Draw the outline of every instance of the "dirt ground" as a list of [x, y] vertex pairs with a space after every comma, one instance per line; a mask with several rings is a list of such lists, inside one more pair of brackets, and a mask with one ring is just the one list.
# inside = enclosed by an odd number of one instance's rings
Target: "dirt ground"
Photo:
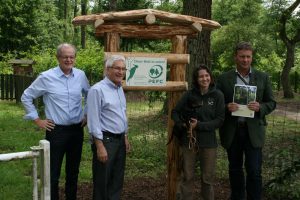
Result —
[[[121, 200], [167, 200], [167, 184], [166, 177], [161, 177], [160, 179], [146, 178], [139, 178], [132, 180], [125, 181], [122, 195]], [[227, 180], [216, 180], [215, 190], [216, 200], [227, 200], [229, 196], [229, 185]], [[92, 183], [81, 183], [78, 188], [78, 194], [77, 200], [92, 200]], [[200, 199], [200, 181], [196, 179], [195, 186], [195, 199]], [[61, 199], [63, 199], [63, 188], [61, 188]]]

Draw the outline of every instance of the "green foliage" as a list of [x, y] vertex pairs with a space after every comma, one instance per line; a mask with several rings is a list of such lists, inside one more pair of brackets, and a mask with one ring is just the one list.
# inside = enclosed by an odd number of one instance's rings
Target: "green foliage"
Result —
[[[103, 51], [103, 47], [97, 44], [90, 44], [84, 49], [80, 49], [77, 51], [76, 60], [76, 67], [83, 70], [84, 71], [88, 74], [97, 74], [99, 78], [100, 76], [103, 72], [103, 58], [104, 56]], [[39, 50], [38, 47], [34, 47], [32, 52], [33, 53], [29, 52], [24, 53], [24, 57], [34, 60], [37, 63], [33, 66], [34, 72], [34, 74], [38, 74], [44, 71], [54, 67], [58, 65], [58, 63], [56, 57], [56, 49], [52, 49], [48, 48], [48, 49]]]
[[0, 52], [6, 53], [9, 51], [28, 51], [33, 46], [37, 45], [41, 48], [50, 47], [50, 48], [59, 43], [60, 39], [59, 23], [56, 18], [53, 14], [54, 10], [53, 6], [49, 1], [35, 0], [28, 1], [26, 0], [20, 0], [18, 1], [9, 0], [1, 2], [0, 13]]
[[286, 166], [279, 174], [268, 182], [266, 188], [267, 186], [267, 191], [271, 198], [274, 199], [299, 199], [300, 197], [300, 160], [298, 160], [291, 163], [290, 166]]
[[170, 41], [158, 40], [154, 40], [156, 41], [143, 41], [135, 44], [135, 45], [132, 50], [134, 52], [146, 52], [163, 53], [169, 53], [171, 48], [171, 44]]
[[153, 6], [153, 5], [152, 1], [148, 0], [121, 0], [117, 1], [117, 10], [119, 11], [132, 10], [139, 9], [143, 9], [152, 8]]
[[[284, 0], [276, 0], [272, 1], [268, 0], [269, 4], [268, 15], [273, 18], [278, 22], [274, 24], [274, 28], [275, 30], [278, 29], [279, 23], [278, 23], [280, 18], [282, 14], [291, 4], [295, 2], [296, 1]], [[298, 9], [291, 14], [291, 16], [285, 16], [288, 18], [286, 26], [285, 26], [288, 38], [294, 38], [297, 33], [299, 29], [300, 25], [300, 10]], [[278, 31], [279, 30], [275, 31], [278, 32]]]
[[163, 10], [168, 12], [179, 13], [179, 14], [182, 13], [183, 4], [183, 0], [178, 0], [174, 1], [164, 0], [165, 1], [161, 1], [161, 3], [154, 8], [158, 10]]
[[104, 58], [104, 51], [103, 47], [98, 44], [88, 44], [86, 49], [79, 49], [77, 53], [76, 60], [76, 66], [86, 72], [86, 73], [91, 74], [91, 73], [99, 75], [99, 77], [103, 74]]
[[0, 57], [3, 59], [0, 59], [0, 74], [11, 74], [13, 73], [13, 69], [11, 65], [10, 63], [9, 65], [9, 60], [13, 59], [16, 56], [14, 55], [13, 54], [9, 52], [10, 53], [4, 54], [0, 54]]
[[[218, 30], [213, 32], [212, 37], [212, 42], [213, 56], [215, 63], [219, 68], [226, 67], [234, 65], [233, 58], [233, 53], [234, 47], [238, 41], [249, 41], [253, 43], [256, 48], [260, 43], [265, 42], [266, 39], [260, 38], [260, 34], [256, 34], [259, 32], [259, 24], [263, 11], [262, 4], [258, 1], [251, 1], [244, 0], [240, 1], [230, 0], [226, 0], [224, 1], [214, 1], [213, 8], [213, 17], [215, 20], [223, 22], [222, 28]], [[228, 12], [224, 12], [224, 8], [226, 11], [228, 8]], [[231, 6], [233, 6], [231, 10]]]
[[[300, 175], [300, 161], [298, 157], [300, 151], [299, 122], [296, 120], [292, 120], [285, 117], [275, 116], [274, 115], [272, 119], [269, 115], [269, 120], [268, 139], [264, 148], [264, 153], [265, 157], [264, 162], [264, 169], [269, 175], [268, 181], [266, 183], [266, 188], [268, 195], [273, 199], [299, 199], [300, 195], [300, 183], [299, 179]], [[284, 103], [280, 104], [284, 107]]]
[[42, 72], [47, 70], [57, 65], [58, 65], [58, 63], [55, 56], [57, 50], [48, 48], [43, 50], [38, 49], [38, 47], [34, 47], [33, 49], [33, 53], [28, 52], [27, 54], [26, 52], [26, 57], [31, 59], [35, 61], [36, 62], [33, 66], [33, 70], [35, 75], [37, 75]]
[[283, 58], [279, 57], [278, 54], [277, 55], [274, 51], [269, 54], [270, 55], [262, 56], [262, 55], [257, 53], [255, 58], [257, 61], [257, 63], [256, 68], [261, 70], [264, 71], [274, 74], [275, 73], [281, 72], [283, 63]]

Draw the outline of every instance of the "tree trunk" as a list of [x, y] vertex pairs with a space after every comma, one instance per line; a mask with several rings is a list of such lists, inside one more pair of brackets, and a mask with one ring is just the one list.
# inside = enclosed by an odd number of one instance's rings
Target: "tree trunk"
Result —
[[281, 81], [283, 89], [283, 92], [284, 98], [294, 98], [294, 94], [292, 90], [291, 84], [290, 83], [289, 74], [291, 69], [294, 65], [295, 49], [295, 44], [286, 44], [287, 50], [285, 63], [283, 69], [281, 76]]
[[64, 26], [64, 39], [67, 40], [67, 29], [68, 25], [67, 27], [68, 15], [68, 0], [64, 0], [64, 7], [63, 12]]
[[[82, 26], [81, 27], [81, 47], [84, 49], [86, 46], [86, 26], [84, 25]], [[82, 15], [86, 15], [87, 13], [87, 0], [81, 0], [81, 13]]]
[[[78, 42], [79, 32], [79, 27], [74, 26], [74, 31], [73, 44], [77, 46], [78, 45], [77, 40]], [[78, 4], [77, 0], [74, 0], [74, 7], [73, 12], [74, 12], [73, 14], [74, 18], [77, 16], [78, 12], [78, 7], [77, 3]]]
[[[190, 55], [190, 63], [186, 70], [187, 74], [187, 80], [189, 84], [189, 88], [190, 87], [192, 80], [192, 73], [195, 67], [199, 66], [199, 64], [203, 63], [207, 65], [209, 67], [211, 66], [210, 47], [210, 38], [211, 32], [209, 31], [203, 30], [202, 32], [198, 34], [197, 38], [190, 38], [188, 42], [188, 52]], [[207, 19], [211, 19], [211, 14], [212, 0], [184, 0], [183, 3], [183, 14], [202, 18]]]
[[286, 33], [288, 32], [286, 28], [287, 22], [291, 17], [292, 19], [292, 12], [299, 6], [300, 2], [300, 0], [296, 0], [295, 2], [291, 4], [288, 8], [283, 11], [279, 20], [279, 36], [285, 45], [287, 50], [286, 51], [286, 58], [281, 77], [281, 81], [283, 88], [284, 98], [294, 98], [294, 96], [290, 82], [289, 75], [291, 69], [294, 65], [295, 57], [295, 48], [296, 44], [300, 41], [300, 26], [295, 26], [295, 33], [293, 37], [289, 39], [289, 36], [294, 34], [288, 33], [290, 34]]

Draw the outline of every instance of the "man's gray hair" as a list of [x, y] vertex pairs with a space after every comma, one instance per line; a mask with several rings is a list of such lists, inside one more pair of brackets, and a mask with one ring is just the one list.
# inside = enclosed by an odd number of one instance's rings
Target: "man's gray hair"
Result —
[[121, 55], [113, 55], [107, 59], [105, 63], [105, 68], [108, 68], [113, 66], [114, 62], [119, 61], [123, 61], [124, 65], [126, 62], [124, 61], [126, 61], [125, 57]]
[[76, 55], [76, 49], [74, 45], [67, 43], [63, 43], [59, 45], [58, 45], [56, 53], [57, 58], [58, 57], [60, 57], [62, 53], [62, 49], [67, 47], [68, 48], [72, 48], [74, 51], [75, 57]]

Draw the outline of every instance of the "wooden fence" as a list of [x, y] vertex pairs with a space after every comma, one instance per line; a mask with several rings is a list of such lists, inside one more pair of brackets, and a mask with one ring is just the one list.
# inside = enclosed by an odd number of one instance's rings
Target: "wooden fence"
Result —
[[33, 77], [19, 75], [7, 74], [1, 74], [0, 77], [0, 99], [3, 100], [16, 100], [16, 102], [20, 102], [21, 96], [23, 92], [32, 82], [35, 78]]

